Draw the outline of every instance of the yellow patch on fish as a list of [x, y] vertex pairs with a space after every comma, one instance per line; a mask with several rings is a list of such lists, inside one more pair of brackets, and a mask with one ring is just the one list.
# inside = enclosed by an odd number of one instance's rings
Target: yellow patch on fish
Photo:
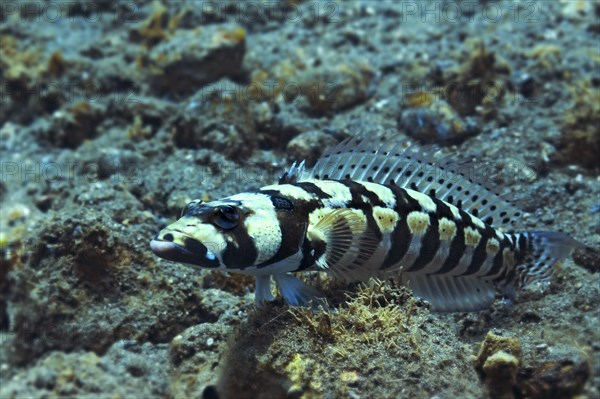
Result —
[[498, 252], [499, 248], [499, 243], [496, 239], [492, 238], [488, 240], [488, 242], [486, 244], [486, 251], [488, 255], [494, 255]]
[[373, 216], [378, 227], [382, 234], [390, 233], [394, 230], [399, 218], [398, 214], [394, 210], [377, 206], [373, 207]]
[[477, 246], [481, 239], [481, 235], [478, 231], [473, 229], [470, 227], [466, 227], [464, 230], [465, 239], [465, 243], [467, 246], [471, 246], [473, 247]]
[[407, 222], [410, 232], [414, 235], [424, 235], [428, 228], [430, 224], [430, 217], [428, 213], [416, 211], [412, 211], [414, 212], [409, 213], [407, 217]]
[[439, 232], [440, 240], [445, 241], [450, 241], [455, 237], [457, 228], [455, 222], [454, 222], [444, 217], [439, 220]]

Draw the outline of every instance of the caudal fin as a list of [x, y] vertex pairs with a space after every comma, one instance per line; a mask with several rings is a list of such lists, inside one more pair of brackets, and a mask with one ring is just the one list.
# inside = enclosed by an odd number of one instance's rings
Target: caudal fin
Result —
[[525, 256], [516, 268], [518, 278], [517, 282], [519, 289], [534, 281], [543, 281], [548, 279], [552, 274], [556, 264], [567, 258], [575, 248], [581, 248], [586, 247], [566, 234], [560, 232], [540, 231], [530, 231], [516, 234], [519, 251]]

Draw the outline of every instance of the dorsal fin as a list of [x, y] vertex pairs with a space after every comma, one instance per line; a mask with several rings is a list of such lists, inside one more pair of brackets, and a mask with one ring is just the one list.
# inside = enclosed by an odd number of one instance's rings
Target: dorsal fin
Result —
[[506, 230], [513, 230], [515, 220], [522, 216], [523, 212], [516, 207], [514, 202], [501, 197], [499, 188], [484, 179], [490, 176], [476, 176], [482, 169], [480, 164], [452, 162], [450, 157], [436, 159], [437, 147], [431, 146], [421, 147], [409, 146], [405, 140], [392, 145], [372, 142], [363, 136], [346, 140], [325, 152], [312, 169], [302, 174], [302, 180], [313, 179], [331, 179], [336, 180], [347, 179], [366, 181], [412, 189], [448, 202], [472, 214], [487, 223]]
[[279, 179], [278, 184], [285, 184], [294, 183], [301, 180], [305, 171], [305, 162], [303, 159], [298, 165], [296, 161], [285, 171]]

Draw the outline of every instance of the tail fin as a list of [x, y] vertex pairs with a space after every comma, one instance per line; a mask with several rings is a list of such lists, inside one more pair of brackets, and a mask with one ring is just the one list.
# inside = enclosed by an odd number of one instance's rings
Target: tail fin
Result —
[[569, 256], [574, 249], [586, 247], [566, 234], [560, 232], [538, 231], [527, 232], [515, 234], [515, 238], [517, 238], [518, 250], [524, 256], [516, 268], [517, 276], [517, 284], [519, 289], [534, 281], [543, 281], [548, 279], [552, 274], [557, 262], [561, 262]]

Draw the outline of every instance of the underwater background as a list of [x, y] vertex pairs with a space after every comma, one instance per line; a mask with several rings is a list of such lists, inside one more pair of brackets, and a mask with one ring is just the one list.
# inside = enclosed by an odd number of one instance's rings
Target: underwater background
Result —
[[272, 184], [294, 159], [314, 163], [324, 149], [356, 134], [393, 142], [407, 138], [418, 144], [436, 144], [445, 155], [492, 165], [493, 179], [530, 214], [517, 223], [523, 229], [562, 230], [590, 247], [600, 248], [600, 3], [592, 1], [141, 1], [3, 1], [0, 5], [0, 398], [84, 397], [89, 398], [600, 398], [600, 258], [579, 250], [556, 271], [550, 284], [530, 286], [513, 305], [498, 301], [490, 311], [437, 314], [395, 282], [379, 281], [342, 287], [315, 275], [326, 292], [347, 300], [333, 313], [318, 313], [277, 304], [256, 311], [253, 305], [253, 278], [213, 272], [159, 259], [151, 253], [148, 242], [157, 231], [177, 218], [191, 199], [214, 199]]

